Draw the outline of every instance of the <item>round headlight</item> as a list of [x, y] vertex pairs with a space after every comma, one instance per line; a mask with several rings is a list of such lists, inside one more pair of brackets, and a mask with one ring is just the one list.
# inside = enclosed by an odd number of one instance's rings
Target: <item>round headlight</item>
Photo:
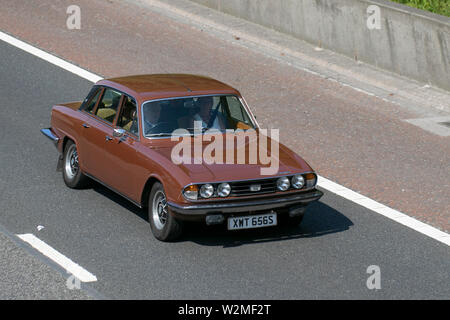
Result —
[[186, 198], [190, 200], [197, 200], [198, 196], [198, 187], [195, 185], [189, 185], [191, 186], [187, 186], [184, 190], [183, 193], [185, 197]]
[[305, 184], [305, 180], [303, 176], [301, 175], [297, 175], [292, 178], [292, 186], [297, 189], [301, 189], [304, 185]]
[[282, 177], [277, 180], [277, 188], [281, 191], [285, 191], [289, 189], [290, 185], [289, 179], [286, 177]]
[[209, 198], [213, 195], [214, 191], [214, 187], [210, 184], [205, 184], [201, 186], [200, 191], [200, 196], [204, 198]]
[[226, 197], [230, 194], [231, 190], [231, 186], [227, 183], [220, 183], [218, 187], [218, 195], [221, 197]]

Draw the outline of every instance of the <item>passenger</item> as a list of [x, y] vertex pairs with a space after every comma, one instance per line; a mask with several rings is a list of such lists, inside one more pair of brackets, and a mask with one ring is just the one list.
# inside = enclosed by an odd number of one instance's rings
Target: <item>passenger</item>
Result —
[[135, 104], [131, 101], [127, 100], [123, 108], [123, 113], [121, 121], [121, 124], [125, 130], [129, 131], [132, 133], [137, 135], [138, 133], [137, 119], [136, 108]]
[[[226, 128], [225, 123], [220, 112], [217, 110], [212, 111], [213, 105], [213, 97], [200, 97], [197, 102], [200, 108], [197, 114], [193, 115], [193, 121], [201, 121], [202, 128], [215, 129], [221, 130]], [[211, 118], [214, 117], [214, 119]]]

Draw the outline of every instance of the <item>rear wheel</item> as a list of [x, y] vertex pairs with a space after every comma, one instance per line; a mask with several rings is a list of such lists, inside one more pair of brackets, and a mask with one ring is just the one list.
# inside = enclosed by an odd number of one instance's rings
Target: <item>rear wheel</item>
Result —
[[181, 222], [176, 219], [169, 213], [167, 201], [165, 193], [162, 184], [157, 181], [153, 186], [149, 196], [148, 209], [148, 213], [150, 225], [153, 234], [158, 240], [163, 241], [172, 241], [179, 237], [182, 231], [182, 227]]
[[62, 164], [63, 162], [62, 170], [63, 178], [66, 185], [71, 188], [77, 189], [86, 186], [88, 179], [81, 171], [79, 165], [79, 159], [77, 150], [76, 145], [73, 141], [68, 141], [64, 148], [63, 159]]

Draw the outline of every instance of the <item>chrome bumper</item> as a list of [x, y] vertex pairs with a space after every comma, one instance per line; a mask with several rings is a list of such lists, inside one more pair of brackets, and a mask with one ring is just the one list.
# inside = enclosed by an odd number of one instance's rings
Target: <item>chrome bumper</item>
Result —
[[42, 134], [52, 141], [54, 144], [56, 148], [57, 146], [59, 141], [59, 137], [56, 136], [51, 129], [52, 128], [45, 128], [40, 130]]
[[294, 205], [306, 205], [321, 198], [324, 193], [315, 189], [313, 190], [286, 196], [270, 198], [268, 199], [264, 198], [248, 200], [225, 201], [221, 203], [203, 203], [184, 205], [180, 205], [172, 202], [168, 202], [169, 208], [178, 215], [183, 215], [187, 216], [194, 215], [204, 215], [214, 213], [234, 213], [254, 211], [270, 210], [278, 208], [283, 208], [290, 207]]

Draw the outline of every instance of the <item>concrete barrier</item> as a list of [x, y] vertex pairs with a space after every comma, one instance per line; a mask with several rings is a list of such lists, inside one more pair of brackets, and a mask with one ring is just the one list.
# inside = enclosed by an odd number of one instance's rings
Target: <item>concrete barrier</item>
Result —
[[450, 91], [450, 18], [419, 10], [388, 1], [380, 0], [190, 0], [223, 12], [291, 35], [314, 44], [405, 76], [445, 89]]

